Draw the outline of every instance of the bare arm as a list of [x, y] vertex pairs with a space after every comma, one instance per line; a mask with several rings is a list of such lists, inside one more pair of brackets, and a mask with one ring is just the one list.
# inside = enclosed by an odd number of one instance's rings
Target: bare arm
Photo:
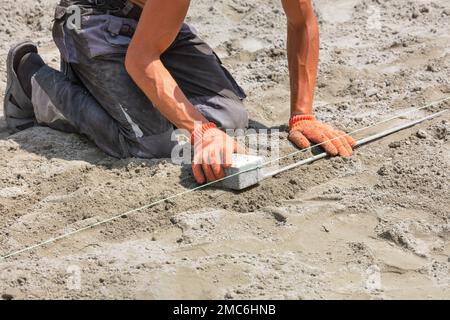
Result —
[[282, 0], [283, 6], [287, 16], [288, 22], [288, 54], [291, 90], [291, 115], [299, 115], [312, 114], [312, 110], [317, 73], [319, 50], [319, 33], [317, 20], [312, 5], [311, 0]]
[[352, 152], [352, 147], [356, 142], [343, 132], [335, 129], [330, 126], [317, 121], [313, 115], [313, 103], [315, 87], [317, 75], [319, 52], [319, 36], [318, 23], [312, 5], [311, 0], [282, 0], [283, 6], [287, 16], [288, 24], [288, 56], [291, 90], [291, 114], [289, 139], [297, 146], [301, 148], [310, 148], [311, 142], [321, 145], [329, 155], [351, 156]]
[[[164, 116], [179, 128], [189, 130], [194, 138], [194, 157], [192, 168], [196, 181], [201, 184], [223, 178], [225, 174], [223, 169], [231, 166], [231, 154], [240, 150], [239, 145], [230, 137], [210, 123], [188, 100], [174, 79], [161, 62], [160, 57], [174, 41], [183, 23], [190, 4], [190, 0], [147, 0], [136, 31], [128, 49], [126, 60], [126, 69], [135, 82]], [[203, 123], [200, 129], [195, 126], [196, 121]]]
[[209, 122], [194, 107], [186, 97], [172, 76], [162, 63], [160, 59], [161, 54], [166, 51], [175, 39], [181, 27], [187, 13], [191, 0], [148, 0], [145, 5], [139, 23], [128, 50], [125, 63], [128, 72], [135, 82], [148, 97], [162, 114], [178, 128], [186, 129], [192, 132], [194, 128], [194, 121], [205, 123]]

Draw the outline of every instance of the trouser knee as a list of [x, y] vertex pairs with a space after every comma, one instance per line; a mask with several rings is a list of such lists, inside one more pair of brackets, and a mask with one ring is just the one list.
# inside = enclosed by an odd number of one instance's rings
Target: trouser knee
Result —
[[248, 113], [243, 104], [240, 100], [236, 100], [219, 96], [213, 97], [199, 97], [190, 100], [198, 110], [210, 121], [215, 123], [222, 129], [244, 129], [248, 127]]

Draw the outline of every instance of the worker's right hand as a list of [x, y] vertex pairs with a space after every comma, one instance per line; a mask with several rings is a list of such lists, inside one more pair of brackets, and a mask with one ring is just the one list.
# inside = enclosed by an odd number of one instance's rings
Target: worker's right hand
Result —
[[225, 177], [224, 169], [230, 167], [232, 163], [232, 153], [246, 153], [244, 148], [243, 148], [232, 138], [222, 131], [217, 128], [214, 123], [205, 123], [201, 128], [197, 128], [193, 133], [191, 137], [191, 142], [194, 147], [194, 157], [192, 165], [193, 174], [197, 183], [202, 184], [222, 179]]

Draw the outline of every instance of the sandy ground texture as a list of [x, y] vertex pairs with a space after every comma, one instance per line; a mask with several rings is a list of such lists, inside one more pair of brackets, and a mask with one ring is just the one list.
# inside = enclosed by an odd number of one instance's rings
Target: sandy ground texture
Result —
[[[0, 294], [3, 299], [44, 298], [131, 298], [306, 299], [339, 298], [347, 299], [450, 298], [450, 117], [449, 113], [433, 120], [358, 149], [351, 159], [328, 159], [280, 175], [244, 192], [237, 193], [211, 188], [179, 197], [31, 251], [0, 261]], [[316, 104], [317, 117], [347, 131], [357, 130], [404, 111], [450, 96], [450, 3], [446, 0], [361, 0], [316, 0], [315, 4], [321, 27], [321, 57]], [[105, 155], [85, 138], [38, 127], [10, 135], [1, 116], [0, 131], [0, 254], [6, 254], [186, 190], [196, 185], [189, 171], [166, 160], [114, 159]], [[252, 118], [252, 127], [284, 127], [290, 111], [285, 42], [285, 20], [279, 2], [270, 0], [195, 0], [188, 19], [215, 49], [250, 96], [246, 103]], [[6, 53], [12, 44], [24, 38], [34, 39], [48, 63], [58, 67], [59, 58], [50, 36], [52, 13], [56, 0], [2, 0], [0, 6], [0, 94], [4, 94]], [[408, 120], [404, 117], [357, 133], [358, 138]], [[416, 118], [450, 106], [447, 102], [411, 115]], [[281, 132], [281, 155], [295, 151]], [[308, 157], [308, 152], [295, 158]]]

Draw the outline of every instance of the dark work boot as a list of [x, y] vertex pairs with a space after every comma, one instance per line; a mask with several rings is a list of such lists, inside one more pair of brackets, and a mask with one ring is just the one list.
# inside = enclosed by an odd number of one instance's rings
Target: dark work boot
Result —
[[31, 41], [26, 41], [18, 44], [11, 48], [8, 54], [7, 61], [7, 84], [4, 101], [4, 114], [8, 127], [11, 131], [16, 132], [26, 129], [35, 125], [35, 119], [33, 106], [31, 100], [31, 77], [45, 64], [37, 53], [37, 48]]

